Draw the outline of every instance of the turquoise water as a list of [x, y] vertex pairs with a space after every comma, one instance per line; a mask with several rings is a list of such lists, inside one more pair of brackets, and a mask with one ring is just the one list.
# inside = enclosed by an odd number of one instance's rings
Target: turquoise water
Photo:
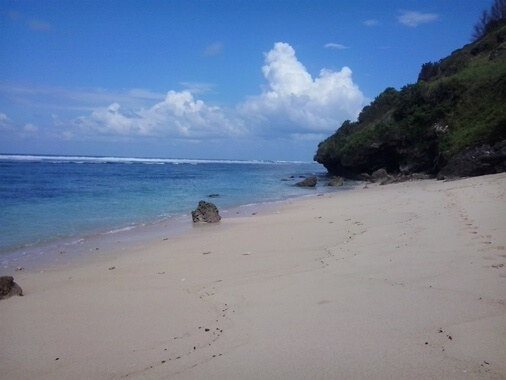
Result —
[[[257, 204], [306, 195], [312, 191], [293, 186], [300, 176], [316, 175], [324, 176], [326, 172], [322, 166], [314, 163], [209, 160], [146, 159], [133, 158], [0, 155], [0, 256], [68, 238], [76, 240], [84, 236], [125, 231], [142, 225], [171, 219], [190, 212], [200, 200], [209, 200], [223, 210], [247, 204]], [[219, 194], [218, 198], [209, 199], [208, 194]]]

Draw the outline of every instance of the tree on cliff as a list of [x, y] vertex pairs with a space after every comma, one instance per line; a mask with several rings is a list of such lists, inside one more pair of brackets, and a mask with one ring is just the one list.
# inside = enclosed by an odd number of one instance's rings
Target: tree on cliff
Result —
[[480, 175], [506, 171], [506, 59], [506, 0], [495, 0], [490, 10], [485, 12], [475, 28], [478, 39], [436, 62], [425, 63], [420, 72], [417, 83], [406, 85], [398, 91], [389, 87], [361, 112], [357, 121], [347, 121], [332, 135], [319, 144], [314, 159], [325, 166], [331, 174], [351, 178], [361, 178], [361, 173], [371, 173], [379, 169], [384, 169], [393, 174], [425, 173], [442, 177]]
[[506, 0], [494, 0], [494, 1], [489, 11], [485, 10], [482, 13], [478, 22], [474, 25], [473, 30], [472, 37], [473, 41], [477, 41], [488, 33], [498, 28], [503, 25], [506, 25]]

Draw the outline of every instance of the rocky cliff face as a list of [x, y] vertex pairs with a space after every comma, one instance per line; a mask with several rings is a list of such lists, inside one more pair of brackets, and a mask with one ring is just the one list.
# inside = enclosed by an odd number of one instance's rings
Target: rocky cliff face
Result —
[[504, 146], [506, 139], [506, 27], [502, 26], [486, 35], [481, 39], [454, 52], [448, 57], [434, 63], [430, 62], [423, 65], [417, 83], [406, 86], [399, 91], [389, 88], [363, 109], [356, 122], [345, 121], [336, 133], [319, 144], [314, 160], [325, 166], [331, 174], [351, 178], [360, 178], [362, 173], [370, 174], [382, 168], [394, 174], [426, 173], [440, 178], [486, 174], [504, 170], [506, 157]]
[[496, 143], [493, 147], [487, 144], [467, 149], [462, 152], [451, 159], [448, 163], [437, 175], [437, 179], [448, 179], [465, 176], [475, 176], [498, 173], [506, 171], [506, 140]]

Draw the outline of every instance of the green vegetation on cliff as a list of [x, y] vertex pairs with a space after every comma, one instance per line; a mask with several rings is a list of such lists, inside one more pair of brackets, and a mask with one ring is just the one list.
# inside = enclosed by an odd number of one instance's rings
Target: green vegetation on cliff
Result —
[[451, 159], [468, 148], [486, 144], [492, 144], [506, 139], [506, 24], [504, 19], [488, 19], [489, 23], [478, 29], [485, 34], [472, 43], [454, 52], [448, 57], [434, 63], [430, 62], [423, 65], [417, 83], [408, 85], [399, 90], [388, 88], [361, 112], [356, 122], [345, 121], [334, 134], [319, 144], [315, 160], [321, 163], [333, 174], [350, 177], [354, 177], [363, 172], [370, 173], [382, 167], [393, 173], [425, 172], [435, 174]]

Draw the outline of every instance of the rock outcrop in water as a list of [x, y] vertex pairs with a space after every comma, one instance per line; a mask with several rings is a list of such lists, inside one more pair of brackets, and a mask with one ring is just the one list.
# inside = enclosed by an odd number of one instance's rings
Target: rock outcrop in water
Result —
[[317, 183], [317, 178], [316, 176], [312, 176], [312, 177], [305, 178], [305, 179], [301, 181], [296, 183], [295, 186], [309, 188], [315, 188]]
[[196, 210], [191, 212], [193, 221], [195, 223], [201, 222], [212, 223], [220, 222], [221, 218], [218, 208], [213, 203], [202, 201], [200, 201]]
[[16, 295], [21, 296], [23, 296], [23, 292], [21, 288], [18, 284], [14, 282], [14, 278], [11, 276], [3, 276], [1, 277], [0, 278], [0, 300], [8, 298]]
[[335, 177], [331, 179], [325, 184], [325, 186], [334, 187], [340, 187], [344, 185], [344, 181], [342, 177]]

